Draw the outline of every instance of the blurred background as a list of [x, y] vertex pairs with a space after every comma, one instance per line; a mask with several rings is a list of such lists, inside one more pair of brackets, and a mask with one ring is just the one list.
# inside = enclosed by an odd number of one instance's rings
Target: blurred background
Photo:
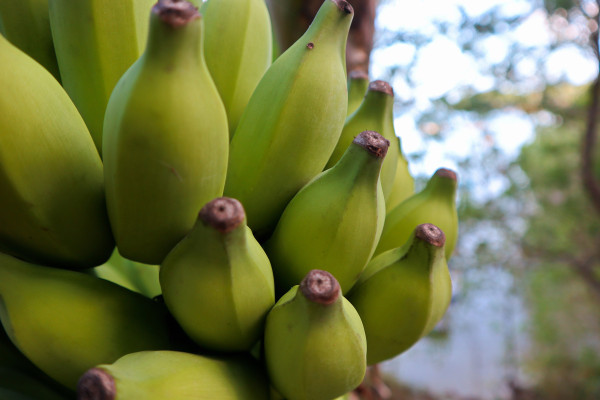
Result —
[[401, 385], [390, 384], [397, 399], [600, 399], [600, 165], [596, 129], [598, 109], [598, 2], [585, 0], [380, 0], [377, 6], [374, 41], [370, 62], [370, 78], [392, 82], [396, 95], [395, 127], [419, 190], [439, 166], [453, 169], [459, 173], [459, 207], [460, 235], [457, 250], [450, 262], [455, 294], [449, 311], [435, 331], [398, 358], [381, 364], [382, 374]]

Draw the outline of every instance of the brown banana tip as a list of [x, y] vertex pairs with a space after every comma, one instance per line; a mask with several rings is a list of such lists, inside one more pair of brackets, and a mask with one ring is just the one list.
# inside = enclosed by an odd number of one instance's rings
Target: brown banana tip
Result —
[[326, 271], [314, 269], [310, 271], [301, 282], [299, 288], [302, 293], [309, 301], [325, 305], [329, 305], [335, 302], [339, 296], [340, 292], [340, 286], [338, 282], [332, 274]]
[[368, 75], [365, 71], [357, 69], [356, 69], [349, 72], [349, 78], [353, 80], [369, 80], [369, 76]]
[[393, 97], [394, 96], [394, 92], [392, 87], [389, 83], [382, 80], [375, 80], [370, 83], [368, 89], [370, 91], [375, 91], [383, 93]]
[[77, 386], [77, 400], [114, 400], [116, 396], [116, 388], [114, 378], [107, 372], [98, 368], [92, 368], [83, 374], [79, 380]]
[[443, 177], [451, 179], [455, 181], [457, 181], [457, 173], [452, 170], [444, 168], [439, 168], [435, 173], [434, 175], [439, 177]]
[[213, 200], [206, 204], [199, 212], [199, 218], [205, 223], [210, 225], [214, 228], [222, 233], [227, 233], [233, 230], [243, 222], [245, 218], [245, 212], [241, 203], [236, 199], [225, 197], [221, 197]]
[[349, 2], [344, 0], [332, 0], [338, 7], [339, 9], [347, 14], [353, 14], [354, 12], [353, 8]]
[[314, 48], [314, 44], [313, 42], [309, 42], [306, 47], [309, 49], [313, 49]]
[[364, 148], [369, 152], [376, 157], [383, 158], [386, 156], [390, 143], [390, 142], [378, 133], [374, 131], [364, 131], [354, 138], [353, 143], [354, 143]]
[[446, 238], [444, 232], [438, 227], [430, 223], [426, 223], [418, 226], [415, 230], [415, 236], [420, 239], [428, 243], [437, 247], [442, 247], [445, 243]]
[[162, 21], [174, 28], [179, 28], [186, 25], [193, 20], [201, 17], [201, 16], [197, 8], [191, 2], [184, 0], [160, 0], [152, 7], [152, 12], [161, 18]]

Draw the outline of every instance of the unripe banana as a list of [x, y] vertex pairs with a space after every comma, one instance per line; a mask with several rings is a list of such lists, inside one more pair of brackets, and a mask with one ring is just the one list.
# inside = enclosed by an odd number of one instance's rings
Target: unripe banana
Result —
[[33, 58], [47, 69], [56, 79], [60, 81], [60, 77], [50, 29], [48, 10], [48, 0], [0, 0], [0, 24], [2, 32], [9, 41]]
[[283, 294], [302, 280], [311, 269], [325, 270], [333, 274], [345, 293], [350, 289], [370, 259], [383, 225], [385, 210], [379, 176], [382, 164], [389, 146], [389, 141], [374, 131], [366, 131], [359, 134], [349, 146], [344, 155], [337, 164], [319, 175], [299, 191], [286, 208], [265, 248], [272, 263], [278, 292]]
[[[384, 137], [391, 142], [396, 140], [396, 137], [393, 124], [393, 111], [394, 97], [392, 87], [386, 82], [378, 80], [370, 83], [366, 94], [363, 101], [357, 110], [347, 119], [338, 142], [327, 164], [326, 168], [330, 168], [339, 160], [358, 133], [367, 130], [373, 130], [380, 133]], [[381, 183], [385, 199], [387, 198], [391, 190], [398, 163], [398, 148], [392, 145], [389, 149], [381, 170]]]
[[353, 13], [352, 7], [345, 0], [326, 0], [306, 33], [271, 65], [257, 86], [242, 116], [231, 142], [229, 164], [224, 195], [240, 200], [245, 208], [249, 225], [257, 236], [262, 238], [270, 233], [286, 205], [296, 192], [323, 169], [338, 140], [347, 110], [347, 101], [345, 67], [345, 44]]
[[147, 23], [148, 13], [155, 0], [48, 0], [51, 31], [63, 85], [82, 115], [94, 140], [97, 150], [101, 151], [104, 114], [109, 97], [116, 83], [122, 75], [140, 55], [143, 49], [147, 35]]
[[370, 365], [395, 357], [409, 348], [434, 327], [444, 314], [450, 302], [452, 289], [450, 277], [444, 254], [445, 235], [439, 228], [431, 224], [422, 224], [417, 227], [405, 246], [388, 251], [373, 259], [367, 266], [356, 284], [348, 295], [348, 299], [355, 307], [365, 328], [368, 349], [367, 362]]
[[204, 4], [201, 11], [205, 19], [205, 29], [204, 52], [208, 68], [217, 87], [227, 112], [229, 131], [232, 137], [240, 118], [256, 86], [271, 63], [272, 55], [272, 35], [269, 14], [264, 0], [210, 0]]
[[226, 174], [229, 137], [225, 110], [205, 64], [202, 49], [202, 18], [191, 3], [181, 0], [161, 0], [152, 9], [147, 49], [125, 74], [113, 91], [106, 112], [103, 143], [107, 205], [111, 224], [120, 253], [126, 258], [148, 264], [160, 264], [168, 253], [194, 225], [198, 211], [205, 203], [222, 194]]
[[74, 389], [80, 375], [92, 366], [113, 361], [126, 354], [137, 351], [169, 348], [164, 309], [149, 299], [107, 281], [83, 273], [34, 265], [0, 253], [0, 320], [10, 339], [28, 359], [49, 376], [67, 387]]
[[414, 194], [414, 179], [410, 173], [407, 160], [403, 154], [401, 146], [401, 140], [398, 136], [396, 141], [398, 150], [398, 158], [395, 176], [391, 191], [386, 201], [386, 208], [389, 213], [392, 210], [403, 201]]
[[361, 104], [368, 89], [369, 83], [369, 78], [368, 74], [361, 70], [352, 70], [348, 75], [348, 107], [347, 116], [349, 116], [355, 112]]
[[0, 86], [3, 92], [0, 101], [0, 251], [14, 254], [20, 258], [44, 264], [72, 268], [92, 267], [103, 263], [111, 254], [114, 244], [107, 217], [104, 196], [102, 164], [84, 122], [66, 93], [49, 72], [31, 58], [0, 36]]
[[211, 357], [172, 351], [144, 351], [126, 355], [110, 365], [100, 365], [87, 371], [81, 378], [78, 385], [78, 400], [165, 400], [269, 400], [269, 386], [261, 367], [249, 357]]
[[193, 229], [169, 254], [161, 265], [160, 280], [166, 305], [187, 334], [199, 344], [211, 349], [223, 351], [238, 351], [249, 350], [260, 338], [263, 332], [265, 317], [275, 302], [273, 273], [267, 256], [246, 225], [244, 211], [240, 202], [230, 198], [217, 198], [204, 206]]
[[455, 172], [441, 167], [435, 173], [422, 191], [408, 198], [387, 214], [382, 234], [374, 255], [380, 254], [388, 250], [399, 247], [406, 242], [417, 225], [425, 223], [432, 223], [439, 227], [445, 234], [446, 239], [445, 252], [446, 261], [450, 259], [458, 237], [458, 219], [456, 205], [457, 176]]
[[264, 342], [267, 369], [272, 385], [288, 400], [331, 400], [348, 392], [360, 384], [366, 371], [366, 341], [361, 321], [353, 306], [341, 295], [339, 284], [332, 275], [325, 271], [313, 270], [300, 282], [280, 298], [267, 317]]

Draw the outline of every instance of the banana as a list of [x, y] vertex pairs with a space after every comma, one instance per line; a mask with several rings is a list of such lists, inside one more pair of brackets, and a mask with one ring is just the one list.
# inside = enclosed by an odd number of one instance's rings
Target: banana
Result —
[[20, 258], [44, 264], [72, 268], [84, 268], [99, 265], [108, 259], [114, 247], [114, 243], [107, 217], [104, 196], [102, 164], [84, 122], [66, 93], [49, 72], [31, 58], [0, 36], [0, 86], [3, 92], [0, 101], [0, 201], [0, 251], [10, 253]]
[[60, 81], [60, 76], [50, 29], [48, 10], [48, 0], [0, 0], [0, 21], [1, 31], [9, 41], [33, 58], [47, 69], [56, 79]]
[[201, 11], [205, 20], [205, 31], [204, 50], [207, 66], [217, 87], [227, 112], [230, 136], [232, 136], [240, 118], [256, 86], [271, 63], [272, 55], [272, 40], [271, 25], [268, 11], [264, 0], [210, 0], [204, 4]]
[[347, 115], [348, 117], [356, 111], [362, 102], [366, 93], [368, 89], [369, 83], [369, 78], [368, 74], [361, 70], [352, 70], [348, 75], [348, 108]]
[[193, 230], [167, 255], [160, 269], [160, 281], [166, 305], [187, 334], [199, 344], [211, 349], [223, 351], [238, 351], [249, 350], [260, 339], [263, 332], [265, 317], [275, 302], [273, 275], [268, 258], [245, 223], [244, 209], [239, 201], [229, 198], [218, 198], [203, 206]]
[[244, 203], [249, 225], [257, 237], [263, 238], [270, 233], [286, 205], [296, 192], [323, 169], [341, 133], [347, 108], [345, 65], [345, 44], [353, 13], [352, 7], [345, 0], [325, 0], [313, 22], [305, 34], [270, 66], [256, 88], [241, 118], [230, 145], [230, 157], [224, 195], [235, 198]]
[[350, 289], [371, 257], [383, 224], [382, 218], [385, 214], [385, 206], [381, 201], [383, 195], [379, 181], [379, 174], [390, 143], [375, 131], [364, 131], [357, 136], [337, 164], [319, 175], [299, 191], [286, 207], [271, 237], [265, 244], [265, 249], [272, 263], [278, 292], [285, 293], [293, 286], [298, 284], [311, 269], [325, 270], [333, 274], [345, 293]]
[[288, 400], [329, 400], [345, 394], [360, 384], [366, 372], [366, 339], [360, 318], [350, 303], [340, 294], [340, 287], [334, 276], [325, 271], [311, 270], [299, 285], [295, 286], [282, 296], [267, 316], [264, 341], [267, 371], [273, 387]]
[[120, 254], [126, 258], [148, 264], [160, 264], [168, 253], [193, 226], [199, 209], [207, 202], [222, 194], [226, 174], [229, 137], [225, 110], [205, 64], [202, 49], [202, 18], [191, 3], [181, 0], [161, 0], [152, 9], [147, 50], [124, 75], [115, 88], [108, 103], [105, 119], [103, 143], [107, 207], [111, 224]]
[[14, 345], [34, 364], [46, 374], [68, 388], [75, 388], [79, 376], [94, 365], [111, 362], [128, 353], [136, 351], [166, 349], [170, 346], [166, 329], [166, 316], [162, 308], [151, 300], [107, 281], [83, 273], [54, 268], [49, 268], [25, 262], [0, 253], [0, 321]]
[[401, 146], [401, 140], [398, 136], [396, 141], [399, 155], [398, 158], [396, 171], [392, 188], [386, 201], [386, 208], [389, 213], [392, 210], [403, 201], [414, 194], [415, 191], [414, 186], [414, 179], [410, 173], [408, 166], [408, 162], [403, 154]]
[[[392, 87], [386, 82], [378, 80], [370, 83], [366, 94], [363, 101], [357, 110], [347, 119], [338, 142], [325, 168], [330, 168], [337, 163], [356, 135], [360, 132], [367, 130], [373, 130], [378, 132], [384, 137], [391, 142], [396, 140], [396, 137], [393, 124], [393, 110], [394, 98]], [[387, 199], [392, 188], [398, 162], [398, 149], [395, 145], [389, 148], [381, 170], [381, 183], [385, 199]]]
[[404, 246], [388, 251], [374, 258], [367, 266], [356, 284], [348, 295], [348, 299], [356, 309], [364, 325], [368, 346], [367, 363], [371, 365], [392, 358], [405, 351], [430, 331], [443, 316], [450, 302], [452, 287], [444, 252], [445, 235], [439, 228], [431, 224], [418, 225]]
[[445, 254], [446, 260], [450, 259], [458, 237], [458, 219], [456, 205], [457, 176], [455, 172], [441, 167], [435, 173], [422, 191], [408, 198], [387, 214], [382, 234], [374, 254], [377, 255], [400, 246], [406, 242], [417, 225], [425, 223], [432, 223], [442, 229], [446, 236]]
[[155, 399], [184, 400], [269, 400], [269, 385], [261, 367], [249, 357], [212, 357], [173, 351], [144, 351], [126, 355], [110, 365], [100, 365], [87, 371], [81, 378], [78, 385], [78, 400], [133, 400], [138, 399], [151, 400]]
[[63, 86], [79, 110], [88, 127], [98, 151], [101, 152], [104, 113], [110, 95], [116, 83], [122, 75], [140, 55], [143, 49], [147, 35], [147, 24], [148, 12], [156, 0], [48, 0], [50, 26]]

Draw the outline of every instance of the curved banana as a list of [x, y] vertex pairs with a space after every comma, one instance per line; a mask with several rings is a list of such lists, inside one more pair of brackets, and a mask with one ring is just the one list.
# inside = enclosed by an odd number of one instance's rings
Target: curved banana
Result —
[[[393, 124], [393, 110], [394, 98], [392, 87], [386, 82], [378, 80], [370, 83], [366, 94], [363, 101], [357, 110], [347, 119], [338, 142], [325, 168], [330, 168], [339, 160], [358, 133], [367, 130], [372, 130], [378, 132], [384, 137], [391, 142], [395, 141], [396, 137]], [[387, 199], [391, 190], [398, 163], [399, 149], [395, 146], [391, 146], [389, 149], [381, 170], [381, 183], [385, 199]]]
[[330, 169], [320, 174], [297, 193], [285, 209], [271, 237], [265, 244], [265, 249], [272, 263], [278, 292], [285, 293], [293, 286], [298, 284], [311, 269], [325, 270], [333, 274], [345, 293], [350, 289], [371, 257], [378, 236], [383, 226], [378, 224], [385, 212], [385, 208], [380, 201], [383, 197], [379, 177], [382, 164], [389, 146], [389, 141], [374, 131], [366, 131], [359, 134], [349, 146], [341, 160]]
[[414, 179], [410, 173], [408, 166], [408, 162], [403, 154], [401, 146], [401, 140], [398, 136], [396, 141], [398, 150], [398, 157], [397, 166], [392, 188], [386, 201], [386, 208], [389, 213], [392, 210], [403, 201], [414, 194], [415, 191], [414, 186]]
[[272, 34], [269, 14], [264, 0], [209, 0], [202, 7], [201, 12], [205, 19], [204, 52], [207, 66], [218, 90], [227, 112], [230, 137], [234, 133], [240, 118], [256, 86], [271, 63], [272, 55]]
[[225, 110], [204, 61], [202, 49], [202, 18], [191, 3], [181, 0], [161, 0], [152, 9], [147, 49], [125, 74], [113, 91], [106, 111], [103, 143], [107, 207], [112, 227], [120, 254], [129, 259], [148, 264], [160, 264], [168, 253], [193, 226], [199, 209], [207, 202], [222, 194], [226, 174], [229, 137]]
[[425, 223], [432, 223], [444, 231], [446, 239], [445, 252], [446, 260], [450, 259], [458, 237], [458, 219], [456, 205], [457, 176], [455, 172], [441, 167], [435, 173], [422, 191], [408, 198], [387, 214], [382, 234], [374, 255], [380, 254], [385, 251], [399, 247], [406, 242], [417, 225]]
[[295, 286], [282, 296], [267, 316], [264, 341], [266, 367], [273, 387], [288, 400], [329, 400], [345, 394], [360, 384], [365, 374], [367, 349], [365, 336], [361, 321], [355, 309], [340, 293], [340, 287], [334, 276], [325, 271], [311, 270], [299, 285]]
[[348, 117], [355, 112], [363, 101], [365, 95], [368, 89], [369, 83], [369, 78], [368, 74], [361, 70], [352, 70], [348, 75], [348, 104], [347, 115]]
[[24, 259], [43, 264], [71, 268], [84, 268], [100, 265], [109, 258], [114, 246], [105, 206], [102, 164], [84, 122], [66, 93], [48, 71], [0, 35], [0, 86], [2, 90], [0, 103], [0, 194], [0, 250]]
[[147, 22], [149, 10], [156, 0], [48, 0], [50, 26], [63, 86], [70, 96], [80, 112], [88, 127], [98, 151], [101, 151], [104, 113], [110, 95], [116, 83], [122, 75], [140, 55], [144, 47], [147, 34]]
[[155, 400], [269, 400], [269, 389], [266, 377], [261, 367], [249, 357], [212, 357], [173, 351], [144, 351], [127, 355], [108, 365], [100, 365], [87, 371], [81, 378], [78, 385], [78, 400], [133, 400], [138, 399]]
[[0, 21], [1, 31], [9, 41], [33, 58], [47, 69], [56, 79], [60, 81], [60, 76], [50, 29], [48, 10], [48, 0], [0, 0]]
[[373, 259], [367, 266], [356, 284], [348, 295], [348, 299], [356, 309], [364, 325], [367, 341], [367, 364], [371, 365], [394, 357], [408, 349], [431, 330], [443, 316], [450, 302], [452, 287], [449, 273], [444, 255], [445, 235], [439, 228], [431, 224], [423, 224], [418, 226], [404, 246], [388, 251]]
[[347, 101], [345, 67], [345, 44], [353, 13], [352, 7], [345, 0], [326, 0], [306, 33], [271, 65], [257, 86], [241, 118], [230, 145], [230, 158], [224, 195], [240, 200], [245, 208], [249, 225], [257, 237], [263, 238], [270, 233], [286, 205], [296, 192], [323, 169], [339, 137], [347, 111]]
[[79, 376], [94, 365], [111, 362], [128, 353], [144, 350], [166, 349], [170, 347], [167, 331], [165, 310], [151, 300], [107, 281], [83, 273], [34, 265], [0, 253], [0, 320], [10, 339], [28, 359], [49, 376], [65, 386], [74, 389]]
[[245, 223], [244, 209], [239, 201], [229, 198], [217, 198], [204, 206], [200, 212], [198, 220], [193, 230], [169, 253], [160, 268], [160, 281], [166, 305], [187, 334], [199, 344], [213, 350], [230, 351], [248, 350], [260, 339], [263, 332], [265, 317], [275, 302], [273, 275], [268, 258]]

